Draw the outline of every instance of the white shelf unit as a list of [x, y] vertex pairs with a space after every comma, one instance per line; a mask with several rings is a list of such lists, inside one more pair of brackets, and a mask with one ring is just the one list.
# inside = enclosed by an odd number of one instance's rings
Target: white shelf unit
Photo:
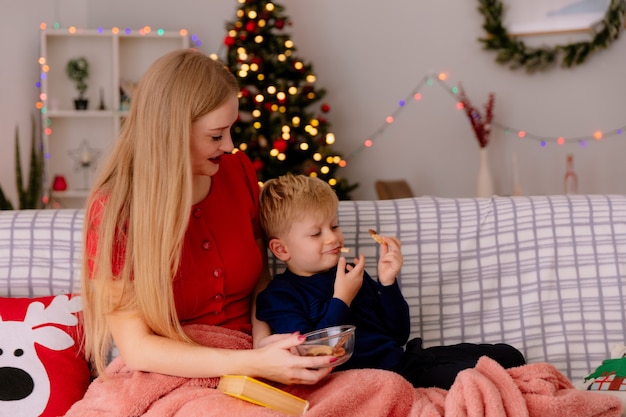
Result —
[[[136, 83], [144, 72], [157, 58], [172, 50], [189, 48], [189, 37], [186, 30], [173, 31], [155, 30], [146, 27], [138, 30], [122, 29], [42, 29], [40, 44], [40, 87], [41, 123], [44, 152], [44, 189], [50, 189], [50, 198], [53, 206], [78, 207], [82, 205], [97, 171], [108, 159], [127, 111], [122, 106], [120, 88], [121, 80]], [[88, 110], [75, 110], [73, 100], [79, 95], [74, 83], [66, 74], [67, 61], [81, 56], [85, 57], [89, 63], [89, 76], [86, 80], [88, 88], [85, 94], [89, 101]], [[85, 146], [96, 154], [95, 163], [85, 171], [75, 154]], [[69, 189], [62, 192], [52, 192], [52, 181], [57, 174], [65, 177]], [[100, 108], [102, 102], [104, 109]]]

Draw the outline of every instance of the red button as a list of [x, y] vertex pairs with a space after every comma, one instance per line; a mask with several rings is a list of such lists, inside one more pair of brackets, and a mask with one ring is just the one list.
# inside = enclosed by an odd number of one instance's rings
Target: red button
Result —
[[213, 270], [213, 275], [215, 278], [219, 278], [222, 277], [223, 273], [223, 269], [218, 267]]
[[193, 211], [193, 215], [196, 219], [197, 218], [201, 217], [202, 211], [200, 208], [195, 208]]
[[202, 242], [202, 246], [203, 250], [209, 250], [211, 246], [211, 242], [207, 240], [205, 240]]
[[217, 294], [219, 295], [215, 295], [214, 298], [215, 301], [222, 301], [224, 297], [222, 294]]

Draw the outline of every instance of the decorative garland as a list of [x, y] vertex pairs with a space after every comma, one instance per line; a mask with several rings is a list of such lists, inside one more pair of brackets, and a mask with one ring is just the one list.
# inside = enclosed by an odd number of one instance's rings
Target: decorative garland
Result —
[[[455, 101], [457, 110], [463, 110], [467, 113], [467, 99], [461, 91], [462, 85], [451, 87], [445, 82], [447, 75], [443, 73], [425, 75], [414, 88], [404, 99], [399, 100], [398, 106], [390, 115], [386, 117], [383, 123], [374, 131], [357, 147], [351, 152], [345, 155], [342, 162], [346, 162], [356, 156], [362, 151], [373, 146], [375, 142], [383, 138], [387, 129], [407, 108], [411, 102], [421, 102], [423, 98], [421, 91], [427, 86], [437, 85], [445, 90]], [[597, 131], [590, 134], [575, 137], [551, 136], [546, 136], [503, 125], [490, 119], [490, 133], [495, 128], [504, 132], [506, 137], [537, 141], [543, 149], [552, 143], [561, 146], [577, 143], [582, 148], [588, 147], [590, 143], [596, 143], [612, 137], [622, 137], [626, 131], [626, 125], [611, 130]], [[479, 138], [479, 144], [482, 145]]]
[[558, 56], [562, 54], [562, 66], [568, 68], [583, 63], [590, 54], [596, 50], [606, 48], [619, 37], [624, 24], [624, 16], [626, 9], [626, 0], [612, 0], [603, 19], [592, 27], [593, 36], [590, 41], [579, 42], [551, 47], [529, 47], [523, 41], [509, 35], [502, 22], [504, 4], [499, 0], [479, 0], [480, 5], [478, 9], [484, 17], [483, 29], [489, 34], [486, 38], [478, 38], [483, 44], [484, 49], [497, 51], [496, 62], [508, 66], [512, 69], [524, 67], [529, 73], [545, 69], [556, 63]]

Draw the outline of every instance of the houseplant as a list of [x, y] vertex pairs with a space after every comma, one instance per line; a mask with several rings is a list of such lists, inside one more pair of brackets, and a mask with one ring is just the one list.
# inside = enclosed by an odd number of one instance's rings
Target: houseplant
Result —
[[86, 58], [81, 56], [80, 57], [69, 60], [66, 67], [66, 73], [71, 80], [75, 82], [79, 95], [74, 101], [76, 110], [86, 110], [88, 106], [88, 99], [83, 95], [89, 86], [84, 82], [89, 76], [89, 63]]
[[24, 185], [21, 159], [20, 152], [20, 144], [18, 127], [15, 130], [15, 164], [16, 182], [18, 194], [18, 204], [14, 206], [4, 193], [0, 185], [0, 210], [27, 209], [36, 209], [41, 208], [43, 185], [43, 154], [41, 140], [39, 136], [35, 118], [31, 116], [31, 133], [30, 168], [26, 188]]

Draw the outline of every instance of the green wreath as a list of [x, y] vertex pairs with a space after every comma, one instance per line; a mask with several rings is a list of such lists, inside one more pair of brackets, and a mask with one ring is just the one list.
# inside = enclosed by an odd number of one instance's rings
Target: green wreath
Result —
[[509, 35], [502, 22], [503, 10], [503, 3], [499, 0], [479, 0], [480, 5], [478, 9], [484, 17], [483, 29], [489, 34], [486, 38], [478, 38], [483, 44], [483, 49], [497, 51], [496, 62], [508, 66], [512, 69], [524, 67], [529, 73], [545, 69], [556, 63], [558, 56], [562, 55], [562, 66], [568, 68], [583, 63], [590, 54], [596, 50], [606, 48], [619, 37], [624, 24], [624, 14], [626, 10], [626, 0], [612, 0], [603, 19], [592, 28], [593, 35], [590, 41], [585, 41], [551, 47], [529, 47], [521, 40]]

